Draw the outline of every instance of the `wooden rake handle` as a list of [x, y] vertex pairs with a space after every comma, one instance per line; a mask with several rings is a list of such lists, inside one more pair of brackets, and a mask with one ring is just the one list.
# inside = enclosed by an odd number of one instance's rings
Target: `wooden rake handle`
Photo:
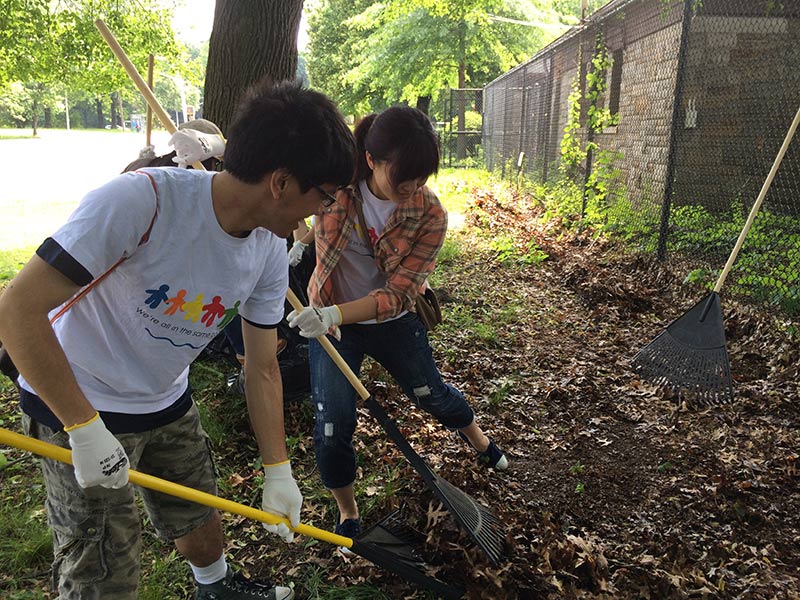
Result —
[[[361, 398], [364, 400], [370, 399], [370, 394], [350, 367], [344, 360], [340, 354], [333, 346], [329, 339], [324, 334], [316, 339], [322, 346], [355, 389]], [[299, 312], [305, 308], [290, 287], [285, 295], [295, 311]]]
[[[146, 119], [146, 146], [151, 146], [152, 122], [153, 120], [152, 109], [149, 103], [147, 104]], [[154, 81], [154, 56], [150, 53], [148, 56], [147, 86], [152, 92]]]
[[[176, 133], [177, 128], [159, 102], [153, 93], [119, 44], [114, 36], [103, 21], [99, 19], [95, 21], [95, 25], [106, 42], [150, 107], [170, 134]], [[198, 170], [206, 170], [201, 162], [197, 161], [191, 166]]]
[[798, 110], [792, 122], [780, 149], [758, 196], [750, 212], [747, 220], [738, 238], [734, 248], [723, 269], [718, 279], [713, 291], [718, 294], [725, 281], [736, 259], [746, 237], [751, 227], [757, 213], [768, 191], [780, 165], [787, 151], [791, 141], [800, 122], [800, 107]]
[[[297, 527], [292, 527], [288, 520], [282, 517], [210, 494], [130, 469], [129, 474], [129, 481], [135, 485], [210, 507], [229, 513], [238, 515], [272, 525], [284, 523], [294, 532], [336, 545], [351, 548], [354, 543], [353, 539], [300, 523]], [[0, 443], [44, 457], [72, 465], [71, 454], [69, 450], [23, 435], [11, 431], [0, 427]]]

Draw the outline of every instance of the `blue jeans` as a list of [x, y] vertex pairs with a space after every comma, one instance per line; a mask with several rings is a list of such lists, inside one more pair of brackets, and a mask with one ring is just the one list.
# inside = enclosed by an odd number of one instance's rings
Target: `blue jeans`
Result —
[[[410, 399], [432, 415], [444, 426], [453, 429], [462, 429], [474, 421], [474, 413], [462, 394], [452, 386], [444, 383], [434, 361], [426, 330], [415, 313], [410, 312], [398, 319], [374, 325], [346, 325], [341, 327], [341, 341], [328, 338], [357, 376], [365, 355], [372, 357], [388, 371]], [[312, 395], [315, 411], [314, 443], [317, 463], [323, 484], [331, 490], [351, 485], [356, 475], [356, 461], [352, 441], [356, 425], [356, 391], [316, 339], [311, 341], [309, 349]]]

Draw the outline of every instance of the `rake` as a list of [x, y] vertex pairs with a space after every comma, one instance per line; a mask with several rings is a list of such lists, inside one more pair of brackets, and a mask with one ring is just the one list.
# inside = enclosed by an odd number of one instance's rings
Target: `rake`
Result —
[[669, 325], [665, 330], [637, 353], [632, 362], [632, 369], [644, 378], [679, 393], [686, 392], [690, 398], [702, 404], [714, 405], [733, 401], [733, 389], [719, 293], [733, 265], [800, 122], [800, 109], [798, 109], [774, 162], [733, 249], [712, 291], [704, 297], [688, 311]]
[[[489, 509], [461, 490], [444, 479], [436, 475], [408, 442], [382, 407], [366, 389], [325, 335], [321, 335], [317, 339], [357, 392], [364, 402], [371, 415], [375, 418], [398, 447], [412, 466], [422, 477], [426, 484], [452, 515], [460, 526], [487, 555], [492, 564], [497, 565], [503, 554], [505, 534], [500, 521]], [[294, 309], [298, 312], [305, 308], [290, 288], [287, 292], [287, 298]]]
[[[410, 545], [413, 540], [413, 530], [403, 524], [398, 511], [385, 518], [358, 539], [349, 538], [302, 523], [293, 528], [285, 518], [210, 494], [130, 469], [129, 481], [138, 486], [269, 524], [285, 523], [292, 531], [318, 540], [347, 548], [378, 566], [395, 573], [447, 600], [463, 598], [464, 590], [456, 586], [447, 584], [425, 573], [427, 566]], [[71, 451], [0, 427], [0, 442], [9, 446], [72, 465]]]

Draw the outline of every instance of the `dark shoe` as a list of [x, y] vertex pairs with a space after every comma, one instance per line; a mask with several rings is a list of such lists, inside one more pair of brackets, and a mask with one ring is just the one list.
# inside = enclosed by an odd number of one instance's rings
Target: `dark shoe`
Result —
[[249, 580], [239, 573], [234, 573], [229, 567], [225, 578], [212, 584], [198, 584], [195, 600], [249, 600], [253, 599], [268, 600], [291, 600], [295, 597], [292, 589], [280, 586], [273, 586], [269, 583], [263, 583]]
[[474, 448], [469, 440], [461, 431], [457, 431], [459, 437], [477, 452], [478, 456], [478, 460], [490, 467], [500, 470], [505, 470], [508, 466], [508, 461], [503, 453], [491, 439], [488, 448], [482, 452]]
[[[337, 524], [335, 528], [335, 533], [344, 537], [354, 539], [361, 535], [362, 531], [361, 521], [360, 517], [355, 519], [346, 519], [342, 522]], [[339, 550], [345, 554], [350, 554], [353, 552], [348, 548], [340, 545]]]
[[235, 395], [244, 396], [245, 392], [244, 383], [244, 370], [240, 368], [240, 370], [227, 376], [226, 381], [226, 392], [230, 395]]

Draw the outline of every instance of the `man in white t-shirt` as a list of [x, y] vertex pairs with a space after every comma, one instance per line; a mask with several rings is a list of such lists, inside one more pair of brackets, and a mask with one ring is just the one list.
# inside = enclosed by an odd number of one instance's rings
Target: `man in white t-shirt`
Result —
[[[61, 598], [136, 599], [139, 573], [140, 523], [128, 474], [129, 467], [210, 493], [216, 493], [213, 464], [188, 384], [188, 366], [234, 316], [242, 316], [248, 410], [264, 466], [263, 508], [298, 525], [302, 498], [292, 474], [285, 443], [281, 381], [276, 355], [276, 327], [283, 317], [288, 267], [285, 240], [301, 218], [321, 211], [336, 188], [347, 183], [353, 170], [353, 137], [339, 113], [325, 96], [290, 83], [263, 83], [251, 89], [232, 120], [225, 152], [225, 171], [214, 173], [173, 168], [148, 169], [122, 175], [87, 195], [66, 224], [45, 241], [0, 298], [0, 337], [20, 372], [19, 384], [26, 434], [71, 449], [74, 467], [46, 459], [41, 462], [48, 494], [47, 509], [54, 536], [54, 578]], [[249, 581], [227, 567], [220, 516], [214, 509], [140, 489], [149, 517], [160, 537], [171, 540], [189, 561], [198, 584], [197, 599], [293, 598], [292, 589]], [[109, 271], [108, 275], [54, 322], [50, 320], [77, 291]], [[283, 525], [267, 527], [290, 542], [293, 533]]]

